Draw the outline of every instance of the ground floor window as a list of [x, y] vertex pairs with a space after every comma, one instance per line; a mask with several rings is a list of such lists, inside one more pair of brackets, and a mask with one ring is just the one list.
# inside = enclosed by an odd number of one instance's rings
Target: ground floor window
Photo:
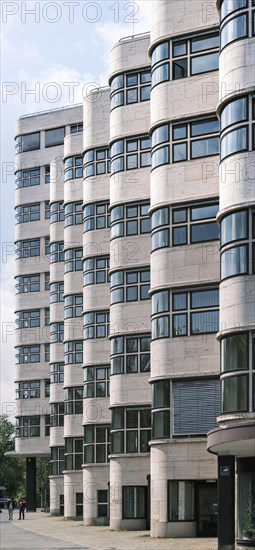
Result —
[[108, 491], [106, 490], [98, 490], [97, 493], [97, 516], [100, 517], [104, 517], [104, 518], [108, 517]]
[[168, 521], [194, 521], [194, 481], [168, 481]]
[[238, 539], [243, 541], [250, 542], [250, 543], [255, 541], [255, 471], [242, 471], [238, 473]]
[[64, 495], [60, 495], [59, 498], [59, 511], [61, 516], [64, 516]]
[[146, 506], [147, 486], [123, 486], [123, 519], [137, 519], [146, 518]]
[[83, 493], [76, 493], [76, 517], [83, 517]]

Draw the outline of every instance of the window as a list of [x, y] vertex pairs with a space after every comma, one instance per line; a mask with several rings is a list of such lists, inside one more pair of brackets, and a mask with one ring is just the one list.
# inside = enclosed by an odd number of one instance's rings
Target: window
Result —
[[65, 131], [65, 127], [61, 127], [61, 128], [52, 129], [48, 130], [45, 131], [45, 147], [50, 147], [64, 144]]
[[84, 280], [84, 285], [98, 284], [102, 284], [108, 282], [109, 282], [108, 269], [109, 271], [109, 256], [97, 256], [99, 257], [94, 257], [84, 260], [83, 266]]
[[24, 205], [16, 207], [15, 209], [16, 213], [15, 216], [16, 220], [16, 224], [23, 223], [38, 221], [40, 220], [40, 203], [34, 203], [32, 204]]
[[101, 148], [99, 149], [92, 149], [86, 152], [84, 156], [84, 179], [94, 176], [99, 176], [105, 174], [110, 173], [110, 152], [108, 148]]
[[44, 168], [44, 183], [46, 184], [50, 183], [50, 165], [45, 165]]
[[64, 255], [65, 261], [65, 273], [75, 271], [81, 271], [82, 269], [82, 265], [83, 249], [81, 248], [73, 248], [65, 251]]
[[40, 185], [40, 168], [33, 168], [33, 169], [18, 171], [16, 174], [16, 188], [25, 188]]
[[83, 368], [84, 376], [84, 393], [83, 395], [84, 399], [89, 398], [96, 398], [109, 397], [110, 393], [110, 365], [95, 365]]
[[172, 246], [178, 246], [190, 244], [195, 244], [201, 242], [208, 242], [214, 240], [218, 240], [219, 236], [219, 229], [216, 221], [216, 217], [219, 207], [218, 203], [200, 203], [189, 206], [185, 205], [177, 208], [166, 207], [158, 209], [152, 213], [152, 250]]
[[64, 302], [64, 282], [57, 282], [55, 283], [51, 283], [50, 286], [50, 303], [53, 303]]
[[83, 223], [82, 206], [82, 201], [79, 202], [69, 203], [65, 205], [65, 227], [67, 227], [73, 225], [78, 225]]
[[50, 343], [59, 343], [63, 342], [64, 338], [64, 323], [51, 323], [50, 328]]
[[67, 180], [81, 178], [83, 175], [83, 165], [82, 156], [76, 156], [74, 157], [68, 157], [65, 161], [64, 168], [65, 172], [64, 177], [64, 181], [69, 181]]
[[20, 153], [35, 150], [40, 149], [40, 132], [36, 132], [34, 133], [27, 134], [21, 135], [16, 137], [16, 146], [15, 144], [16, 153]]
[[65, 438], [65, 470], [82, 470], [83, 454], [83, 437], [79, 438]]
[[108, 456], [110, 453], [110, 425], [95, 425], [91, 424], [84, 426], [84, 463], [105, 463], [109, 461]]
[[[65, 450], [64, 447], [51, 447], [51, 475], [62, 475], [65, 467], [65, 458], [64, 454]], [[64, 495], [60, 495], [61, 498]]]
[[128, 302], [133, 301], [146, 300], [150, 299], [148, 294], [150, 287], [150, 270], [143, 270], [141, 271], [120, 271], [114, 272], [111, 276], [111, 304], [122, 302]]
[[50, 274], [51, 273], [47, 272], [45, 274], [45, 291], [48, 291], [50, 288]]
[[155, 47], [152, 53], [152, 88], [157, 85], [165, 81], [174, 80], [190, 77], [195, 75], [217, 70], [219, 58], [219, 34], [214, 32], [213, 33], [203, 34], [184, 39], [174, 39], [162, 43]]
[[76, 517], [83, 518], [83, 493], [75, 493], [76, 497]]
[[242, 333], [224, 337], [221, 341], [221, 371], [224, 372], [239, 370], [248, 369], [248, 350], [249, 344], [248, 333]]
[[168, 481], [168, 521], [174, 521], [172, 522], [183, 521], [195, 521], [195, 485], [194, 481]]
[[64, 426], [64, 403], [51, 403], [51, 427], [57, 427]]
[[44, 393], [46, 398], [49, 397], [50, 397], [50, 380], [48, 379], [46, 380], [45, 381], [45, 391]]
[[[255, 13], [255, 5], [253, 2], [253, 7], [244, 0], [227, 2], [226, 0], [222, 3], [221, 10], [221, 51], [226, 46], [234, 41], [250, 37], [255, 34], [254, 21]], [[249, 22], [253, 22], [250, 26]], [[245, 10], [242, 8], [249, 8]]]
[[[44, 252], [45, 256], [50, 256], [51, 251], [50, 244], [50, 238], [48, 235], [46, 238], [45, 236], [44, 243]], [[55, 248], [55, 247], [56, 246], [52, 247]]]
[[255, 98], [252, 96], [247, 96], [230, 101], [223, 107], [221, 114], [221, 142], [220, 146], [221, 150], [221, 161], [230, 155], [237, 154], [243, 151], [251, 150], [255, 148], [255, 129]]
[[74, 124], [70, 126], [70, 133], [73, 134], [83, 132], [83, 124], [82, 122], [80, 123]]
[[40, 274], [36, 274], [38, 275], [29, 275], [19, 276], [15, 278], [16, 282], [15, 288], [16, 288], [17, 293], [22, 293], [39, 292], [40, 290]]
[[149, 215], [149, 203], [136, 203], [132, 204], [128, 204], [115, 207], [111, 210], [111, 239], [120, 237], [137, 235], [141, 234], [150, 233], [151, 225]]
[[45, 207], [45, 219], [50, 219], [50, 203], [49, 201], [45, 201], [44, 203]]
[[152, 132], [152, 169], [165, 164], [181, 162], [219, 154], [219, 120], [212, 116], [207, 118], [197, 119], [189, 123], [180, 121], [177, 123], [170, 123], [160, 126]]
[[44, 358], [45, 362], [49, 363], [50, 359], [50, 344], [48, 343], [46, 344], [44, 344]]
[[65, 406], [65, 415], [82, 414], [83, 412], [83, 387], [71, 387], [69, 388], [65, 388], [64, 392]]
[[255, 214], [254, 209], [235, 211], [221, 219], [221, 280], [238, 275], [245, 275], [249, 273], [255, 273]]
[[83, 361], [83, 342], [81, 341], [69, 341], [64, 344], [65, 348], [64, 358], [65, 360], [65, 364], [81, 364]]
[[222, 406], [221, 410], [222, 414], [231, 413], [248, 412], [249, 408], [248, 383], [248, 374], [240, 374], [238, 375], [226, 377], [221, 380], [222, 394]]
[[54, 242], [50, 244], [50, 260], [51, 264], [58, 262], [63, 262], [64, 260], [64, 242]]
[[141, 138], [136, 138], [121, 140], [114, 142], [111, 148], [111, 174], [113, 174], [121, 171], [142, 168], [151, 166], [151, 140], [147, 135]]
[[110, 318], [109, 320], [110, 315], [108, 311], [95, 311], [93, 312], [86, 312], [84, 315], [84, 339], [107, 338], [109, 334], [109, 326]]
[[64, 363], [51, 363], [50, 366], [50, 382], [53, 383], [63, 383], [64, 381]]
[[16, 398], [19, 399], [29, 399], [40, 398], [40, 379], [35, 381], [17, 382], [16, 385], [17, 389], [16, 390]]
[[97, 517], [108, 517], [108, 490], [97, 490]]
[[142, 453], [149, 452], [149, 446], [148, 444], [151, 438], [151, 412], [150, 408], [142, 408], [140, 409], [119, 407], [112, 410], [111, 437], [111, 453]]
[[17, 350], [16, 359], [17, 357], [17, 363], [19, 364], [34, 363], [39, 363], [40, 361], [40, 345], [37, 345], [33, 346], [21, 346], [16, 348]]
[[23, 417], [19, 417], [15, 420], [17, 420], [16, 429], [16, 437], [23, 437], [21, 438], [30, 437], [40, 437], [40, 416], [25, 416]]
[[125, 105], [134, 104], [134, 103], [146, 101], [150, 99], [151, 79], [151, 74], [150, 70], [144, 70], [139, 72], [131, 73], [120, 74], [114, 78], [111, 82], [111, 110], [118, 107]]
[[147, 486], [123, 486], [123, 519], [137, 519], [146, 518], [147, 506]]
[[110, 216], [108, 213], [108, 203], [98, 203], [94, 204], [89, 204], [85, 206], [83, 210], [84, 232], [94, 230], [98, 230], [104, 229], [110, 226]]
[[30, 240], [16, 241], [16, 258], [19, 259], [31, 258], [33, 257], [40, 256], [40, 239], [34, 239]]
[[150, 372], [150, 335], [142, 335], [144, 336], [136, 337], [122, 336], [111, 339], [111, 375], [124, 373], [129, 374], [140, 372]]
[[155, 293], [152, 297], [152, 339], [175, 337], [186, 336], [217, 332], [219, 328], [219, 292], [218, 288], [212, 288], [204, 289], [198, 288], [197, 290], [191, 291], [181, 290], [177, 292], [166, 290]]
[[64, 206], [63, 202], [52, 202], [50, 208], [50, 220], [52, 224], [64, 221]]
[[45, 314], [45, 326], [49, 326], [50, 324], [50, 308], [45, 308], [44, 312]]
[[80, 317], [82, 316], [83, 308], [83, 297], [82, 293], [77, 295], [70, 295], [65, 297], [65, 306], [64, 311], [65, 319], [72, 318]]
[[220, 385], [219, 380], [213, 379], [188, 379], [181, 381], [174, 381], [166, 380], [152, 383], [152, 438], [162, 438], [190, 436], [206, 436], [207, 432], [216, 426], [216, 419], [220, 411]]
[[45, 431], [44, 435], [47, 436], [51, 435], [50, 434], [50, 425], [51, 427], [50, 415], [45, 415], [44, 417], [45, 427]]
[[24, 311], [17, 311], [16, 314], [16, 324], [18, 329], [22, 329], [40, 327], [40, 310], [28, 310]]

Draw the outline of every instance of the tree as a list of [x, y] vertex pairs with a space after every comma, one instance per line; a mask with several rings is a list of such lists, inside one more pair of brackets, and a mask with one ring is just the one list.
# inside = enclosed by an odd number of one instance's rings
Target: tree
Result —
[[25, 496], [25, 460], [13, 458], [4, 455], [5, 453], [15, 449], [15, 427], [9, 420], [7, 415], [0, 415], [0, 462], [1, 466], [0, 471], [0, 486], [6, 487], [6, 496], [18, 499], [21, 493]]

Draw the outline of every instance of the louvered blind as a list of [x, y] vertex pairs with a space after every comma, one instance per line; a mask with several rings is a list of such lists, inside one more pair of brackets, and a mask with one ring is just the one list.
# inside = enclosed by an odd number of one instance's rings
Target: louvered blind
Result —
[[173, 399], [174, 421], [173, 431], [174, 435], [206, 435], [208, 431], [216, 426], [216, 418], [220, 413], [220, 384], [219, 380], [192, 380], [194, 381], [173, 382]]

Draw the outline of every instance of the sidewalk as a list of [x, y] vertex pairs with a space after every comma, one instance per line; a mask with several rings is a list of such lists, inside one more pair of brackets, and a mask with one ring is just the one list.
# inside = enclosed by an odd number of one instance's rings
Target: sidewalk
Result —
[[49, 514], [40, 512], [35, 513], [29, 512], [25, 515], [25, 520], [18, 521], [17, 511], [14, 516], [14, 522], [16, 527], [27, 530], [31, 532], [45, 535], [77, 545], [77, 550], [79, 550], [79, 545], [88, 550], [217, 550], [217, 539], [151, 539], [148, 531], [136, 531], [138, 532], [126, 531], [116, 532], [110, 531], [108, 527], [84, 527], [81, 521], [64, 521], [62, 517], [51, 517]]

